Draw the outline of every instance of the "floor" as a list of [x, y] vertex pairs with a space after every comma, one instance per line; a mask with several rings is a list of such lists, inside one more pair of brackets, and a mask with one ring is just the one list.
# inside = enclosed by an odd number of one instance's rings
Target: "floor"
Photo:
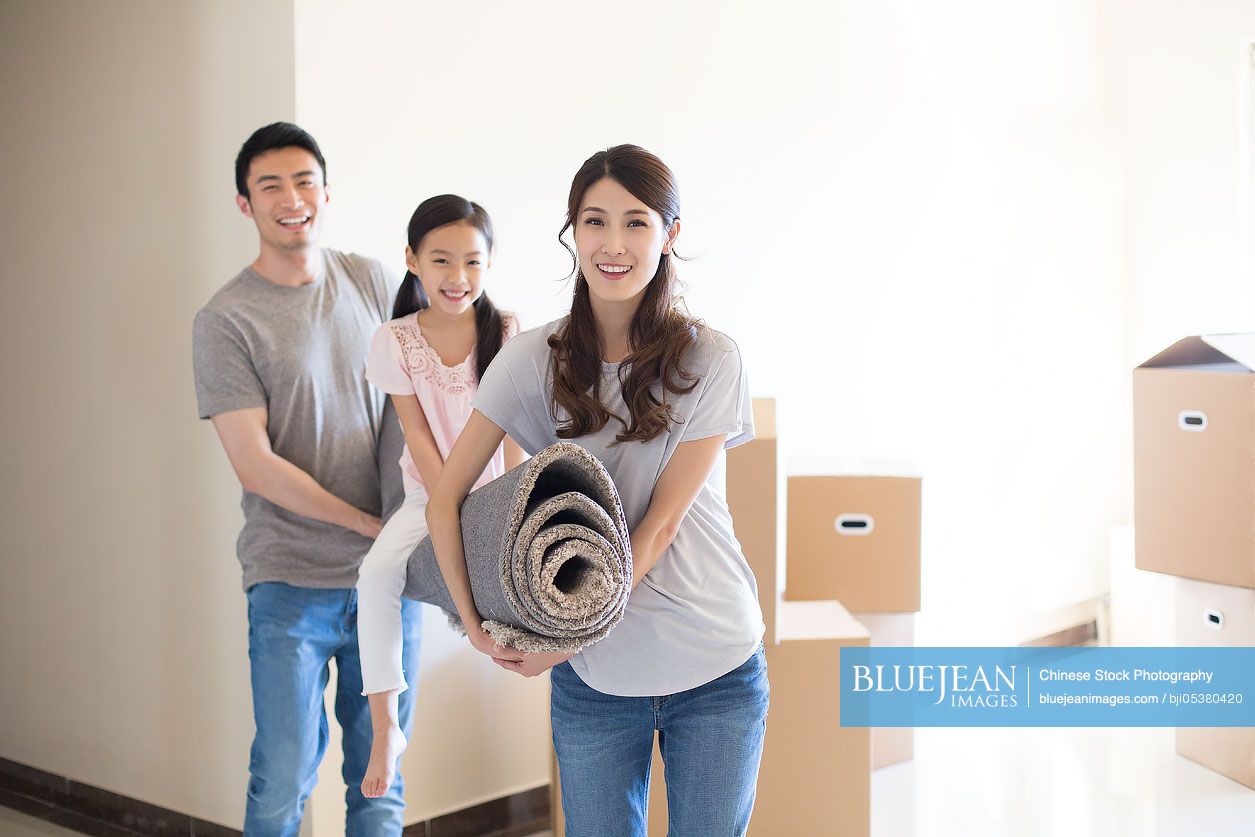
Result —
[[1255, 836], [1255, 791], [1175, 755], [1172, 729], [1097, 728], [1093, 729], [919, 729], [915, 731], [915, 759], [876, 771], [873, 776], [872, 837], [1222, 837]]
[[[873, 776], [872, 837], [1198, 837], [1237, 837], [1255, 834], [1255, 792], [1175, 755], [1171, 729], [920, 729], [915, 732], [915, 759], [877, 771]], [[118, 830], [88, 830], [81, 821], [73, 831], [61, 823], [0, 807], [0, 837], [79, 834], [122, 835]]]

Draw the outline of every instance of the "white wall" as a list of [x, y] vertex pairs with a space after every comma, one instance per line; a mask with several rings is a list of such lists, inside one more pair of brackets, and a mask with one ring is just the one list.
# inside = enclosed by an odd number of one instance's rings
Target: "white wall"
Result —
[[1106, 100], [1127, 155], [1127, 270], [1131, 365], [1137, 365], [1182, 336], [1255, 329], [1255, 284], [1249, 257], [1253, 221], [1244, 205], [1244, 182], [1251, 176], [1246, 167], [1255, 157], [1255, 137], [1250, 130], [1250, 82], [1255, 75], [1250, 46], [1255, 39], [1255, 4], [1241, 0], [1209, 0], [1199, 3], [1164, 0], [1107, 0], [1103, 5], [1103, 51]]
[[444, 5], [303, 0], [297, 4], [298, 117], [321, 138], [332, 160], [337, 240], [387, 257], [399, 271], [406, 220], [419, 200], [442, 191], [458, 191], [485, 204], [501, 231], [492, 295], [534, 326], [563, 313], [567, 256], [555, 241], [571, 176], [587, 155], [614, 142], [633, 141], [658, 152], [679, 175], [684, 225], [679, 251], [700, 257], [682, 267], [691, 309], [741, 342], [755, 392], [786, 398], [784, 438], [796, 459], [835, 462], [844, 469], [906, 469], [924, 473], [926, 489], [924, 608], [919, 633], [932, 641], [1010, 641], [1023, 631], [1031, 609], [1047, 610], [1097, 594], [1105, 587], [1107, 530], [1122, 519], [1124, 411], [1123, 165], [1101, 110], [1099, 14], [1089, 2], [869, 3], [637, 3], [613, 13], [583, 3]]
[[59, 2], [6, 2], [0, 12], [0, 108], [6, 124], [0, 139], [5, 188], [0, 225], [5, 238], [4, 303], [0, 308], [0, 388], [6, 395], [0, 423], [4, 462], [0, 602], [0, 756], [217, 822], [240, 826], [252, 729], [243, 601], [233, 543], [240, 524], [239, 489], [211, 429], [195, 420], [189, 329], [197, 307], [256, 254], [255, 230], [235, 210], [231, 164], [240, 141], [260, 123], [293, 116], [293, 10], [290, 2]]
[[[1250, 256], [1254, 226], [1249, 186], [1255, 150], [1251, 105], [1255, 72], [1250, 45], [1255, 39], [1255, 4], [1238, 0], [1209, 0], [1200, 4], [1165, 0], [1106, 0], [1102, 5], [1104, 102], [1126, 157], [1125, 281], [1128, 312], [1127, 367], [1131, 368], [1185, 335], [1255, 330], [1255, 290]], [[1119, 644], [1174, 644], [1172, 620], [1173, 578], [1134, 568], [1132, 526], [1113, 530], [1110, 573], [1112, 642]], [[1123, 519], [1132, 524], [1131, 447], [1125, 446]]]

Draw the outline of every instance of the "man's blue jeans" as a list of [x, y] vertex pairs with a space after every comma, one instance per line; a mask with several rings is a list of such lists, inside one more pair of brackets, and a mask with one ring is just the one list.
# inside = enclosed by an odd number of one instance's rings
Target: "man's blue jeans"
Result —
[[[358, 649], [356, 591], [351, 589], [312, 589], [271, 582], [254, 585], [248, 592], [249, 648], [256, 734], [251, 751], [244, 833], [248, 837], [293, 837], [298, 833], [303, 807], [316, 782], [316, 769], [324, 754], [329, 734], [323, 696], [329, 680], [329, 660], [336, 659], [338, 676], [335, 712], [343, 731], [343, 777], [346, 784], [347, 819], [345, 833], [351, 837], [401, 834], [404, 786], [399, 775], [386, 796], [367, 800], [360, 792], [372, 741], [372, 727], [367, 700], [363, 695]], [[404, 667], [409, 688], [399, 696], [399, 721], [406, 736], [410, 735], [421, 634], [421, 608], [418, 602], [403, 599]]]
[[551, 672], [551, 720], [560, 773], [563, 812], [567, 837], [643, 837], [646, 833], [649, 776], [656, 730], [665, 767], [669, 837], [737, 837], [745, 834], [753, 805], [769, 700], [769, 690], [764, 652], [761, 646], [744, 664], [720, 678], [688, 691], [660, 697], [622, 697], [603, 694], [586, 685], [566, 662]]

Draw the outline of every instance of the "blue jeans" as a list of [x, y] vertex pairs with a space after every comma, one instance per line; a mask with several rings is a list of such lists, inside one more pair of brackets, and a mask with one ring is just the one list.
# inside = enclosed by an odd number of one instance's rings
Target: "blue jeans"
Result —
[[586, 685], [567, 662], [553, 669], [551, 675], [551, 709], [553, 738], [559, 764], [563, 811], [567, 837], [643, 837], [646, 833], [649, 779], [655, 730], [665, 766], [669, 837], [732, 837], [746, 833], [754, 800], [769, 700], [765, 654], [762, 646], [738, 669], [692, 690], [660, 697], [622, 697], [603, 694]]
[[[351, 837], [401, 834], [404, 805], [400, 775], [384, 797], [367, 800], [360, 792], [372, 741], [372, 728], [367, 699], [363, 696], [357, 637], [357, 599], [355, 590], [300, 588], [277, 582], [256, 584], [248, 590], [249, 650], [256, 733], [251, 750], [244, 833], [248, 837], [296, 837], [305, 803], [317, 780], [316, 771], [327, 747], [328, 727], [323, 696], [329, 681], [329, 660], [336, 659], [338, 676], [335, 712], [343, 731], [343, 776], [346, 786], [347, 819], [345, 833]], [[399, 721], [406, 736], [410, 735], [421, 634], [421, 608], [418, 602], [403, 599], [404, 667], [410, 687], [399, 696]]]

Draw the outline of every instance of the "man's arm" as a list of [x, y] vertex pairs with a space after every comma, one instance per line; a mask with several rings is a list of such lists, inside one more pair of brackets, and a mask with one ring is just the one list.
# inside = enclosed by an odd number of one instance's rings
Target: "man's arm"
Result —
[[376, 538], [381, 528], [381, 520], [358, 509], [327, 491], [306, 472], [273, 452], [267, 432], [267, 408], [258, 407], [225, 412], [212, 416], [212, 421], [234, 470], [244, 490], [261, 496], [272, 503], [301, 516], [347, 528], [369, 538]]

